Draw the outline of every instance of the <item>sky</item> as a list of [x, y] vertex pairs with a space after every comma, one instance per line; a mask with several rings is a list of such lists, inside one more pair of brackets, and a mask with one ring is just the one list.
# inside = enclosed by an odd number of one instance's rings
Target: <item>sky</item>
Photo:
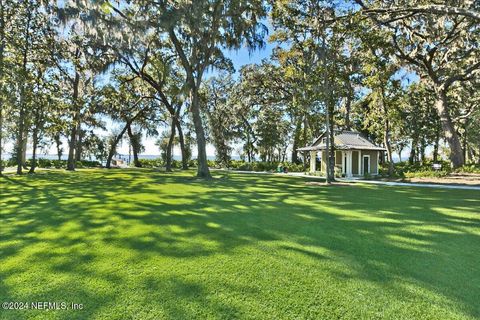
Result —
[[[270, 57], [271, 53], [275, 46], [274, 44], [267, 43], [265, 47], [250, 53], [247, 48], [242, 48], [238, 50], [227, 51], [226, 56], [231, 60], [236, 71], [238, 73], [242, 66], [250, 64], [259, 63], [264, 59]], [[145, 151], [144, 154], [149, 155], [153, 155], [160, 154], [158, 147], [154, 145], [155, 138], [144, 138]], [[207, 147], [207, 156], [212, 157], [215, 155], [215, 149], [210, 143]], [[125, 145], [118, 149], [120, 153], [128, 154], [128, 144], [124, 144]], [[180, 156], [181, 154], [179, 147], [174, 149], [174, 156]], [[192, 148], [194, 158], [196, 154], [196, 148]]]
[[[231, 59], [237, 74], [241, 67], [248, 64], [259, 63], [264, 59], [270, 56], [275, 45], [267, 42], [264, 48], [258, 49], [253, 52], [249, 52], [247, 48], [242, 48], [238, 50], [233, 50], [225, 52], [227, 57]], [[145, 149], [144, 155], [160, 155], [159, 149], [155, 144], [156, 138], [148, 137], [144, 137], [143, 142]], [[118, 149], [118, 153], [123, 154], [128, 154], [129, 150], [128, 144], [126, 141], [121, 143]], [[207, 156], [212, 157], [216, 154], [213, 145], [207, 145]], [[7, 158], [13, 147], [13, 143], [10, 142], [5, 145], [6, 154]], [[66, 140], [63, 141], [64, 155], [68, 152], [68, 145]], [[49, 150], [46, 151], [47, 154], [56, 154], [56, 150], [53, 145]], [[179, 147], [174, 149], [174, 156], [182, 156]], [[112, 122], [107, 120], [107, 127], [113, 128], [116, 126]], [[94, 130], [101, 134], [108, 135], [108, 132], [101, 130]], [[31, 146], [30, 145], [27, 149], [27, 155], [32, 153]], [[196, 148], [192, 148], [193, 153], [193, 157], [195, 157], [197, 153]], [[46, 153], [41, 151], [40, 155]]]
[[[243, 47], [237, 50], [231, 50], [225, 51], [225, 56], [231, 60], [235, 69], [237, 75], [242, 66], [250, 64], [255, 64], [259, 63], [264, 59], [270, 57], [272, 52], [276, 45], [266, 41], [264, 48], [257, 49], [253, 52], [249, 52], [247, 48]], [[145, 146], [145, 152], [142, 154], [149, 155], [158, 155], [161, 153], [155, 144], [156, 138], [150, 138], [144, 137], [143, 142]], [[122, 154], [128, 154], [128, 143], [124, 143], [118, 148], [118, 152]], [[213, 145], [208, 144], [207, 147], [207, 156], [212, 157], [216, 154]], [[269, 33], [266, 38], [274, 31], [269, 21], [265, 21]], [[179, 147], [174, 148], [174, 156], [181, 156], [181, 152]], [[195, 147], [192, 149], [193, 153], [193, 157], [195, 157], [197, 152]], [[236, 146], [234, 146], [234, 156], [238, 156], [235, 152]], [[215, 75], [215, 70], [209, 74], [210, 75]]]
[[[237, 75], [242, 66], [250, 64], [259, 63], [264, 59], [270, 57], [273, 50], [277, 44], [273, 44], [266, 41], [265, 46], [250, 53], [247, 48], [243, 47], [237, 50], [230, 50], [225, 52], [225, 55], [231, 60], [236, 71]], [[160, 155], [160, 149], [155, 145], [156, 137], [148, 137], [144, 136], [142, 141], [145, 147], [145, 152], [141, 153], [144, 155]], [[418, 79], [414, 74], [406, 72], [400, 72], [395, 76], [399, 79], [402, 79], [403, 85], [407, 85], [418, 80]], [[129, 151], [129, 143], [125, 140], [118, 146], [118, 153], [126, 155]], [[212, 157], [215, 155], [215, 148], [211, 145], [207, 145], [207, 156]], [[107, 119], [105, 119], [110, 130], [121, 126], [121, 124], [112, 124], [112, 122]], [[41, 153], [42, 154], [57, 154], [54, 145], [48, 150]], [[68, 144], [65, 138], [63, 142], [64, 156], [68, 151]], [[4, 147], [7, 153], [14, 148], [11, 142]], [[108, 132], [98, 129], [94, 132], [104, 136], [108, 135]], [[174, 148], [174, 156], [179, 157], [181, 154], [179, 147]], [[270, 34], [273, 32], [271, 24], [267, 21], [265, 22]], [[196, 147], [192, 147], [193, 157], [196, 157], [197, 152]], [[233, 157], [239, 156], [237, 155], [235, 150], [240, 146], [234, 146]], [[211, 77], [217, 73], [213, 71], [206, 75]], [[31, 148], [27, 148], [27, 153], [31, 155]], [[163, 130], [169, 130], [169, 128], [160, 128]], [[268, 39], [268, 34], [266, 38]]]

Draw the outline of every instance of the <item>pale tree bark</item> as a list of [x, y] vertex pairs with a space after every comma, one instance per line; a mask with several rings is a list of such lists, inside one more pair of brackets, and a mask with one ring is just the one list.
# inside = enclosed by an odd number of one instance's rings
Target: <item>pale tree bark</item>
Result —
[[57, 157], [58, 161], [61, 161], [62, 152], [61, 143], [62, 145], [61, 140], [60, 133], [56, 133], [54, 137], [55, 145], [56, 143]]
[[329, 162], [330, 178], [330, 182], [334, 182], [335, 180], [335, 146], [334, 137], [335, 135], [334, 128], [333, 107], [333, 105], [330, 112], [330, 120], [329, 122], [330, 128], [329, 132], [330, 136], [329, 141], [330, 139], [330, 144], [329, 153], [328, 151], [330, 161]]
[[211, 178], [211, 175], [208, 166], [206, 151], [206, 143], [205, 134], [202, 122], [200, 113], [199, 100], [198, 88], [195, 86], [190, 89], [191, 109], [192, 116], [196, 135], [197, 145], [197, 162], [198, 160], [197, 176], [203, 178]]
[[391, 142], [390, 137], [390, 123], [389, 118], [388, 107], [385, 100], [385, 91], [383, 86], [380, 90], [381, 90], [381, 99], [382, 109], [384, 120], [384, 136], [383, 138], [385, 147], [387, 151], [388, 171], [389, 176], [392, 176], [394, 171], [394, 166], [393, 159]]
[[399, 147], [397, 150], [399, 157], [399, 161], [402, 162], [402, 157], [403, 147]]
[[464, 160], [462, 148], [460, 140], [458, 134], [455, 129], [450, 115], [448, 111], [448, 100], [446, 90], [442, 89], [436, 90], [437, 97], [435, 105], [437, 111], [439, 115], [445, 138], [450, 148], [450, 160], [454, 168], [459, 168], [464, 164]]
[[[129, 135], [132, 134], [130, 138], [134, 135], [131, 132], [131, 124], [147, 110], [147, 106], [137, 112], [134, 116], [126, 120], [126, 124], [125, 125], [121, 131], [115, 138], [111, 145], [107, 159], [106, 166], [106, 168], [111, 168], [111, 162], [118, 144], [123, 137], [123, 136], [129, 129]], [[142, 96], [134, 105], [138, 105], [143, 98]], [[137, 157], [137, 162], [138, 160], [138, 155]]]
[[416, 152], [417, 148], [418, 140], [417, 136], [414, 136], [412, 140], [410, 151], [409, 159], [408, 161], [411, 166], [415, 161], [416, 157]]
[[175, 119], [175, 115], [172, 116], [171, 125], [171, 132], [170, 134], [166, 152], [166, 171], [171, 173], [172, 169], [172, 162], [173, 144], [176, 132]]
[[299, 142], [301, 127], [302, 122], [300, 117], [299, 116], [297, 121], [296, 121], [294, 137], [292, 149], [292, 153], [291, 158], [292, 163], [297, 163], [298, 161], [298, 153], [297, 149], [299, 148]]
[[111, 167], [111, 162], [115, 153], [116, 148], [118, 144], [127, 130], [130, 125], [130, 123], [127, 123], [121, 131], [114, 139], [114, 140], [111, 145], [109, 151], [107, 158], [106, 164], [106, 168], [110, 169]]
[[[28, 126], [26, 123], [24, 127], [23, 135], [22, 156], [21, 161], [23, 169], [28, 169], [27, 164], [27, 152], [28, 134]], [[27, 119], [24, 120], [27, 121]]]
[[130, 69], [134, 73], [149, 84], [151, 87], [155, 89], [159, 96], [159, 100], [163, 103], [169, 113], [175, 115], [175, 125], [177, 130], [179, 134], [180, 145], [182, 153], [182, 169], [188, 169], [188, 164], [185, 145], [184, 138], [179, 118], [181, 109], [181, 105], [176, 108], [174, 107], [167, 97], [164, 91], [163, 84], [157, 81], [145, 70], [144, 66], [146, 66], [148, 62], [148, 55], [149, 49], [145, 53], [143, 68], [138, 69], [125, 57], [120, 55], [122, 60]]
[[137, 146], [134, 146], [133, 143], [134, 139], [134, 135], [132, 130], [131, 127], [131, 123], [128, 127], [127, 131], [132, 147], [134, 162], [134, 166], [138, 168], [142, 167], [141, 163], [139, 160], [138, 151]]
[[72, 103], [74, 107], [74, 113], [73, 122], [70, 134], [69, 145], [69, 150], [67, 164], [67, 170], [71, 171], [75, 170], [75, 155], [77, 134], [77, 128], [79, 128], [80, 122], [80, 107], [76, 104], [78, 104], [79, 89], [80, 83], [80, 74], [76, 71], [75, 76], [73, 83], [73, 88]]
[[188, 168], [187, 149], [186, 148], [185, 141], [181, 124], [178, 118], [177, 117], [175, 123], [178, 133], [179, 137], [179, 141], [182, 157], [182, 168], [183, 170], [187, 170]]
[[29, 173], [32, 174], [34, 173], [37, 165], [37, 160], [36, 156], [38, 143], [38, 133], [39, 129], [36, 125], [33, 131], [32, 138], [33, 142], [32, 157], [31, 167], [30, 168]]
[[439, 150], [440, 134], [440, 129], [437, 125], [436, 134], [435, 132], [435, 137], [433, 153], [433, 161], [436, 162], [438, 161]]
[[75, 149], [75, 160], [77, 161], [81, 161], [82, 154], [83, 142], [84, 134], [86, 134], [82, 130], [80, 126], [78, 126], [77, 129], [77, 139]]
[[187, 83], [190, 95], [190, 109], [192, 116], [197, 143], [197, 160], [198, 164], [197, 171], [197, 177], [210, 179], [211, 175], [208, 166], [206, 151], [206, 141], [205, 134], [200, 113], [199, 89], [206, 64], [198, 65], [195, 71], [185, 53], [180, 42], [177, 37], [174, 30], [170, 28], [169, 32], [169, 36], [174, 46], [187, 75]]
[[22, 174], [22, 169], [25, 163], [24, 162], [24, 151], [26, 143], [26, 139], [25, 135], [26, 129], [25, 123], [26, 111], [26, 99], [27, 73], [28, 53], [29, 49], [30, 33], [30, 25], [32, 18], [32, 14], [31, 9], [29, 5], [27, 5], [27, 21], [25, 21], [25, 46], [22, 53], [22, 76], [23, 78], [20, 84], [20, 98], [19, 109], [20, 107], [17, 132], [17, 174]]
[[[0, 0], [0, 93], [2, 92], [3, 88], [3, 83], [2, 79], [4, 75], [4, 59], [5, 37], [5, 17], [4, 2]], [[3, 94], [0, 94], [0, 176], [3, 170], [2, 155], [3, 147], [2, 143], [3, 141], [3, 119], [4, 99]]]
[[345, 103], [345, 124], [346, 130], [351, 130], [351, 122], [350, 117], [352, 102], [352, 98], [349, 96], [347, 96]]
[[[346, 130], [351, 130], [351, 126], [352, 126], [351, 122], [351, 118], [352, 100], [353, 102], [355, 92], [350, 79], [348, 77], [345, 81], [345, 84], [347, 93], [345, 99], [345, 126]], [[349, 72], [353, 72], [353, 68], [350, 64], [349, 68]]]

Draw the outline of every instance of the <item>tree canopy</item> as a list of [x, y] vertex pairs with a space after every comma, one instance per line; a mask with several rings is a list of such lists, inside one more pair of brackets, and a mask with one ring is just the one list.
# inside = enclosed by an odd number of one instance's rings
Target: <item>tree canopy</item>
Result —
[[[67, 170], [74, 170], [77, 162], [88, 155], [103, 160], [108, 168], [121, 142], [126, 141], [133, 152], [136, 166], [140, 166], [139, 155], [142, 151], [144, 139], [156, 138], [164, 156], [166, 170], [172, 170], [173, 150], [177, 145], [181, 151], [183, 169], [188, 168], [191, 136], [196, 140], [197, 177], [210, 178], [206, 145], [212, 144], [218, 164], [228, 167], [234, 153], [248, 161], [307, 163], [309, 155], [297, 151], [327, 130], [331, 139], [335, 130], [353, 130], [361, 132], [387, 150], [383, 160], [391, 174], [394, 169], [394, 155], [408, 150], [410, 163], [448, 158], [453, 168], [480, 161], [480, 119], [479, 102], [480, 66], [480, 5], [478, 1], [454, 1], [448, 6], [430, 0], [410, 1], [344, 0], [301, 1], [295, 0], [267, 1], [140, 1], [48, 2], [32, 0], [4, 0], [0, 5], [0, 154], [10, 153], [20, 175], [27, 166], [27, 149], [32, 151], [29, 172], [34, 173], [39, 151], [55, 150], [59, 160], [67, 154]], [[253, 55], [264, 47], [267, 41], [274, 48], [269, 57], [257, 63], [234, 67], [228, 52], [243, 49]], [[335, 146], [332, 142], [328, 156], [333, 159]], [[4, 158], [0, 158], [0, 166], [4, 166]], [[333, 164], [329, 171], [333, 175]]]

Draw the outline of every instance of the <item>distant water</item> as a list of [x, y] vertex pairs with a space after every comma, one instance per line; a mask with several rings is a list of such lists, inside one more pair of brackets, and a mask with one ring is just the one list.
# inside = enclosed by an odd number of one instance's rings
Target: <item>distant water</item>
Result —
[[[58, 156], [54, 154], [39, 154], [38, 156], [37, 154], [37, 159], [42, 159], [57, 160]], [[144, 155], [140, 154], [138, 159], [157, 159], [161, 157], [161, 155]], [[119, 154], [114, 157], [128, 160], [129, 156], [128, 154]], [[2, 159], [10, 159], [13, 155], [9, 153], [4, 154], [6, 153], [2, 154]], [[93, 161], [97, 160], [93, 155], [92, 157], [88, 157], [82, 160], [88, 160]], [[181, 160], [181, 156], [174, 155], [172, 159], [180, 161]], [[61, 160], [67, 160], [68, 158], [68, 154], [63, 154], [61, 158]], [[208, 161], [209, 160], [215, 160], [215, 156], [207, 156]], [[237, 160], [241, 159], [240, 158], [239, 156], [232, 156], [232, 159]], [[33, 154], [27, 154], [27, 159], [31, 159], [32, 155]], [[131, 159], [133, 162], [133, 155], [131, 155]]]

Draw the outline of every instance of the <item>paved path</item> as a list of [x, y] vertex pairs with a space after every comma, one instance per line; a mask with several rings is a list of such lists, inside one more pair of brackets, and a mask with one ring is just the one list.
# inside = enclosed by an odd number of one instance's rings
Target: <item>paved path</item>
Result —
[[[451, 184], [436, 184], [416, 183], [398, 182], [394, 182], [374, 180], [369, 180], [353, 179], [337, 178], [337, 181], [345, 182], [350, 183], [361, 183], [381, 185], [396, 186], [420, 187], [435, 188], [456, 189], [471, 190], [475, 190], [480, 191], [480, 186], [453, 185]], [[280, 176], [284, 176], [285, 175], [299, 177], [307, 178], [311, 179], [324, 180], [324, 177], [314, 176], [307, 175], [302, 172], [296, 172], [284, 174], [280, 173], [259, 172], [245, 171], [240, 171], [230, 170], [233, 172], [245, 173], [254, 174], [272, 174]]]
[[[337, 178], [337, 181], [345, 182], [350, 183], [360, 183], [381, 185], [396, 186], [420, 187], [435, 188], [453, 189], [474, 190], [480, 191], [480, 186], [475, 186], [438, 184], [415, 183], [397, 182], [393, 182], [374, 180], [348, 179], [342, 178]], [[281, 176], [292, 176], [318, 180], [324, 180], [324, 177], [307, 175], [302, 172], [296, 172], [284, 174], [284, 173], [258, 172], [248, 171], [230, 170], [216, 169], [219, 171], [226, 171], [239, 173], [254, 174], [269, 174]], [[11, 168], [6, 168], [11, 170], [6, 170], [3, 172], [10, 173], [16, 171]]]
[[396, 182], [383, 181], [373, 180], [359, 180], [343, 179], [339, 179], [340, 181], [347, 182], [363, 183], [370, 184], [384, 185], [393, 186], [406, 186], [434, 188], [458, 189], [469, 190], [475, 190], [480, 191], [480, 186], [455, 185], [449, 184], [450, 185], [442, 184], [436, 184], [418, 183]]

